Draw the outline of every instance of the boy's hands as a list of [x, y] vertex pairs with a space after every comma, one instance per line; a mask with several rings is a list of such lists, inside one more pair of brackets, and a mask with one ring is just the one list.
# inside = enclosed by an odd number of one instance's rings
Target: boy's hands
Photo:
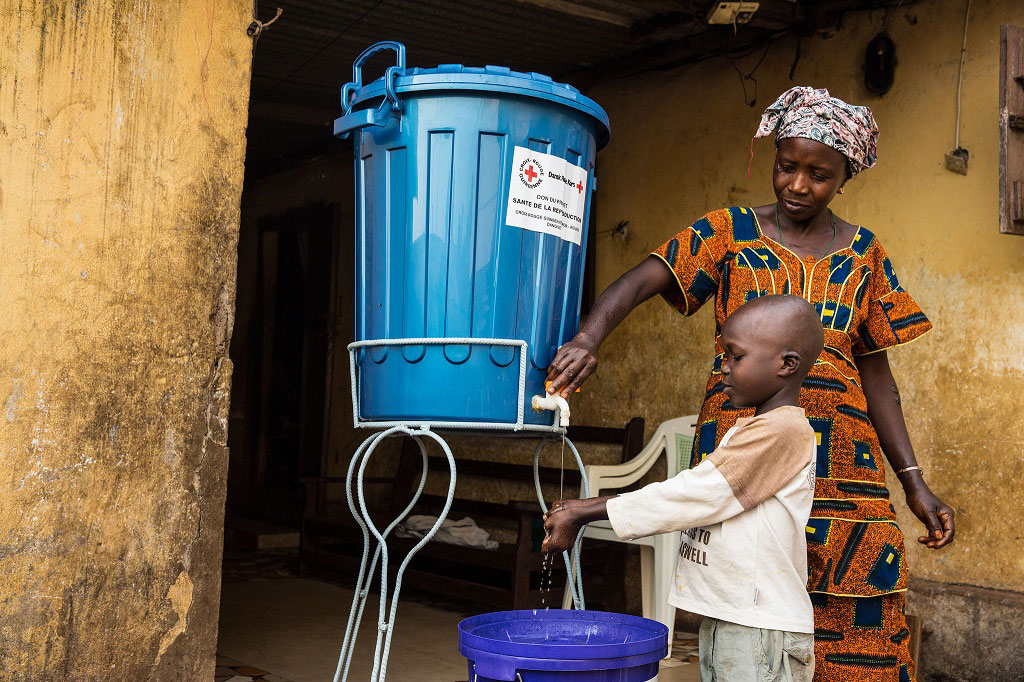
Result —
[[550, 384], [547, 391], [552, 394], [560, 391], [563, 398], [568, 398], [593, 372], [597, 366], [597, 345], [586, 334], [581, 332], [562, 346], [549, 366], [547, 380]]
[[567, 551], [572, 547], [581, 526], [590, 522], [607, 518], [606, 503], [615, 495], [595, 498], [563, 500], [556, 501], [544, 516], [544, 527], [547, 535], [542, 545], [542, 550], [545, 554]]
[[581, 525], [573, 510], [582, 504], [585, 500], [573, 499], [556, 501], [544, 516], [544, 527], [546, 535], [542, 545], [542, 552], [546, 554], [566, 551], [571, 548]]

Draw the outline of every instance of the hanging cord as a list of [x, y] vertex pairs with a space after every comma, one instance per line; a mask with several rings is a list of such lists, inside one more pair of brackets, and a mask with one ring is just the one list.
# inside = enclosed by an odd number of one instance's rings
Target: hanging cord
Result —
[[904, 0], [899, 0], [893, 9], [889, 12], [887, 17], [884, 18], [883, 22], [882, 33], [888, 33], [891, 24], [903, 3], [904, 3]]
[[[743, 73], [733, 58], [727, 54], [724, 55], [738, 75], [740, 79], [745, 103], [752, 108], [756, 106], [758, 94], [758, 82], [754, 75], [764, 61], [773, 43], [769, 40], [766, 44], [764, 50], [757, 62], [749, 72]], [[752, 95], [748, 100], [747, 93], [747, 81], [753, 82], [753, 90]]]
[[346, 35], [349, 30], [362, 21], [367, 16], [378, 9], [386, 0], [377, 0], [373, 5], [364, 11], [341, 29], [335, 36], [324, 44], [315, 52], [299, 65], [292, 70], [283, 80], [289, 80], [337, 42], [341, 38]]
[[961, 149], [960, 140], [961, 102], [962, 80], [965, 55], [966, 49], [970, 10], [971, 8], [971, 0], [968, 0], [965, 14], [963, 38], [960, 59], [957, 90], [957, 107], [956, 120], [955, 143], [955, 149]]
[[797, 33], [796, 38], [795, 52], [789, 73], [789, 80], [793, 82], [797, 67], [801, 59], [802, 53], [802, 36]]
[[255, 45], [263, 31], [279, 19], [283, 13], [282, 8], [277, 7], [275, 16], [271, 19], [265, 22], [261, 21], [257, 18], [254, 17], [254, 19], [247, 29], [247, 35], [252, 36], [254, 45]]

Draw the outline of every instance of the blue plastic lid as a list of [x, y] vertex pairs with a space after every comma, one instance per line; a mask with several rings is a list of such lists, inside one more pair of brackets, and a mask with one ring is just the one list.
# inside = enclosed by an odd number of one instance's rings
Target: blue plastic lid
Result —
[[[396, 78], [395, 89], [398, 94], [439, 90], [454, 90], [496, 92], [529, 96], [569, 106], [589, 115], [599, 123], [601, 128], [597, 137], [598, 148], [603, 147], [609, 139], [610, 127], [608, 116], [602, 107], [570, 85], [556, 82], [549, 76], [534, 72], [518, 72], [502, 66], [467, 67], [460, 64], [443, 64], [433, 68], [406, 67]], [[360, 88], [353, 104], [357, 104], [385, 95], [384, 81], [382, 77]]]
[[611, 659], [656, 653], [658, 659], [666, 654], [668, 628], [659, 622], [632, 615], [596, 611], [551, 609], [553, 610], [523, 610], [488, 613], [465, 619], [459, 623], [460, 646], [483, 652], [518, 658], [541, 659]]

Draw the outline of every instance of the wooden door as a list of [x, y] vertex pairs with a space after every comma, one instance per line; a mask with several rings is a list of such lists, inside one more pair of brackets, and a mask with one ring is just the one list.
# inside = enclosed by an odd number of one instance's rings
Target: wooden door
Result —
[[250, 507], [258, 518], [295, 524], [301, 516], [299, 478], [319, 474], [325, 444], [331, 368], [337, 277], [338, 207], [319, 204], [294, 209], [260, 222], [260, 344], [257, 418], [254, 460], [249, 472], [254, 498]]

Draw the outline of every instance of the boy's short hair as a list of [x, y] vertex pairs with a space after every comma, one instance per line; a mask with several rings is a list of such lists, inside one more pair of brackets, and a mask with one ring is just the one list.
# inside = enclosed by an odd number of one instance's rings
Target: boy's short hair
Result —
[[824, 347], [824, 331], [819, 314], [812, 304], [801, 297], [790, 294], [774, 294], [757, 297], [742, 305], [729, 318], [739, 315], [758, 315], [758, 324], [779, 342], [780, 350], [794, 350], [801, 355], [801, 371], [804, 376], [811, 368]]

